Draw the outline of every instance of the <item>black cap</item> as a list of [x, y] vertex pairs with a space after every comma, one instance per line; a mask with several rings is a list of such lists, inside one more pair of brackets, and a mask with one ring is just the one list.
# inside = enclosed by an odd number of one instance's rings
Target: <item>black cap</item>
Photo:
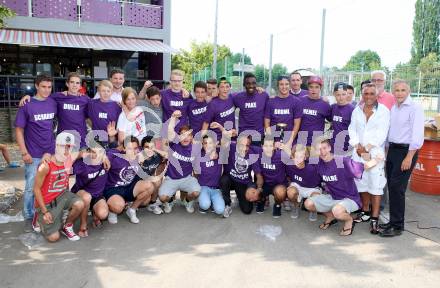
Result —
[[347, 89], [347, 84], [343, 82], [339, 82], [335, 84], [334, 87], [333, 92], [340, 91], [338, 90], [342, 90], [346, 91]]

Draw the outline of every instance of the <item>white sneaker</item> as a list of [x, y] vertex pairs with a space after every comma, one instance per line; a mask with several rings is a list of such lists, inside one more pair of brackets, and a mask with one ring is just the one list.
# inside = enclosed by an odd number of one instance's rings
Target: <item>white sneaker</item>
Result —
[[232, 213], [232, 209], [231, 206], [226, 205], [224, 211], [223, 216], [224, 218], [228, 218], [231, 214]]
[[286, 211], [291, 211], [292, 209], [291, 202], [289, 200], [285, 200], [283, 203], [284, 209]]
[[318, 216], [317, 212], [309, 212], [309, 221], [313, 222], [317, 221], [318, 217]]
[[186, 210], [189, 213], [194, 213], [194, 201], [186, 201], [186, 200], [182, 203], [184, 203]]
[[172, 203], [166, 202], [164, 203], [163, 204], [163, 211], [167, 214], [171, 213], [172, 211], [173, 205], [173, 201]]
[[70, 241], [76, 241], [80, 240], [80, 237], [75, 233], [73, 229], [73, 225], [71, 224], [67, 224], [65, 225], [64, 225], [61, 231], [61, 233], [67, 237]]
[[292, 213], [291, 214], [291, 218], [293, 219], [297, 219], [299, 217], [300, 209], [299, 207], [293, 206], [291, 208]]
[[150, 212], [154, 213], [155, 215], [159, 215], [163, 213], [164, 212], [160, 206], [160, 204], [156, 202], [155, 203], [148, 205], [147, 210]]
[[110, 224], [117, 224], [118, 222], [118, 215], [116, 213], [110, 212], [109, 211], [108, 218], [109, 219], [107, 219]]
[[139, 222], [139, 220], [136, 215], [136, 210], [130, 207], [126, 209], [126, 215], [127, 215], [131, 223], [136, 224], [140, 223]]

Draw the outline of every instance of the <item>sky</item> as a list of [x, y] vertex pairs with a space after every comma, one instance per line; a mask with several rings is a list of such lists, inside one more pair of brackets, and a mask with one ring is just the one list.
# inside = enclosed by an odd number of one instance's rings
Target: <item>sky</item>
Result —
[[[281, 63], [291, 70], [303, 68], [319, 69], [321, 39], [322, 11], [326, 7], [326, 16], [324, 66], [341, 68], [357, 51], [370, 49], [377, 52], [381, 58], [382, 65], [392, 68], [400, 62], [407, 62], [410, 58], [410, 53], [412, 38], [412, 24], [415, 12], [415, 0], [274, 0], [268, 1], [246, 0], [219, 0], [218, 35], [218, 44], [228, 46], [232, 51], [241, 53], [242, 49], [251, 57], [253, 64], [269, 65], [269, 44], [270, 34], [274, 34], [273, 53], [273, 63]], [[179, 49], [188, 49], [191, 40], [202, 41], [214, 41], [215, 0], [172, 0], [171, 15], [171, 47]]]

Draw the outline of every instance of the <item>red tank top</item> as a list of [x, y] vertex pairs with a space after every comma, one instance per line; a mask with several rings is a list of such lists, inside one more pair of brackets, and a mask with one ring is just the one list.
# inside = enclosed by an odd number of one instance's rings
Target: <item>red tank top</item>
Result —
[[68, 172], [64, 165], [56, 165], [52, 160], [49, 164], [49, 171], [45, 178], [42, 186], [41, 191], [45, 204], [48, 204], [69, 188], [69, 177]]

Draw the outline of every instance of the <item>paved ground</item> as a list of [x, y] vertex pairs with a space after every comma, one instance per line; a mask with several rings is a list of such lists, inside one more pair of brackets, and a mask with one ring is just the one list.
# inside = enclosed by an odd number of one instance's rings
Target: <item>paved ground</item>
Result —
[[[187, 214], [182, 207], [177, 207], [172, 214], [156, 216], [144, 211], [139, 212], [141, 221], [139, 225], [130, 224], [125, 216], [120, 216], [118, 225], [105, 224], [103, 229], [90, 231], [89, 238], [73, 243], [65, 239], [55, 244], [44, 244], [29, 251], [17, 238], [22, 232], [22, 223], [0, 224], [0, 287], [194, 287], [399, 287], [440, 287], [440, 229], [421, 230], [417, 228], [417, 223], [407, 223], [407, 231], [400, 238], [384, 239], [369, 234], [367, 224], [356, 225], [353, 236], [344, 238], [337, 235], [341, 226], [335, 226], [325, 232], [318, 229], [319, 222], [309, 223], [304, 212], [296, 222], [285, 213], [280, 219], [272, 219], [270, 210], [262, 215], [253, 214], [247, 217], [235, 209], [230, 219], [219, 219], [213, 215]], [[407, 221], [419, 221], [419, 226], [440, 226], [440, 197], [428, 196], [407, 192]], [[13, 184], [18, 188], [23, 188], [23, 169], [8, 171], [0, 176], [0, 180]], [[274, 242], [255, 232], [264, 225], [273, 225], [283, 230]], [[18, 210], [10, 210], [11, 215]]]

